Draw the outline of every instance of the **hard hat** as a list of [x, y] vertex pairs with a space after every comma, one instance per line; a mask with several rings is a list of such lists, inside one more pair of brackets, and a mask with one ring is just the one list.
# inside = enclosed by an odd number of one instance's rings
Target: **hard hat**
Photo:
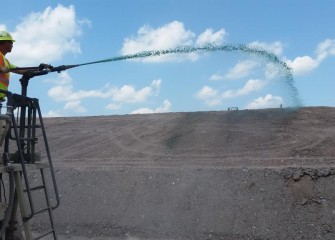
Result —
[[4, 31], [0, 31], [0, 41], [10, 41], [15, 42], [15, 39], [14, 41], [12, 37], [8, 32]]

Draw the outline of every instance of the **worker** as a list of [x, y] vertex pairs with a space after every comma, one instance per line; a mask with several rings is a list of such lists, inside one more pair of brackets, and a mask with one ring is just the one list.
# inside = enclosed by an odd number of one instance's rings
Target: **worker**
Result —
[[[13, 72], [18, 74], [22, 74], [26, 71], [22, 70], [14, 70], [15, 67], [16, 69], [16, 66], [12, 64], [6, 59], [5, 55], [10, 52], [11, 52], [13, 45], [15, 41], [9, 33], [5, 31], [0, 31], [0, 89], [4, 90], [8, 90], [9, 80], [10, 76], [10, 72]], [[0, 93], [0, 100], [2, 103], [5, 99], [5, 95]]]
[[[8, 91], [9, 80], [10, 78], [10, 72], [12, 72], [18, 74], [22, 74], [20, 75], [30, 72], [37, 71], [45, 69], [53, 69], [53, 66], [48, 64], [41, 63], [38, 67], [33, 68], [19, 69], [14, 65], [12, 64], [6, 59], [5, 55], [11, 51], [13, 47], [13, 43], [16, 41], [12, 38], [11, 34], [5, 31], [0, 31], [0, 89]], [[5, 95], [1, 93], [0, 94], [0, 103], [4, 101], [5, 99]]]

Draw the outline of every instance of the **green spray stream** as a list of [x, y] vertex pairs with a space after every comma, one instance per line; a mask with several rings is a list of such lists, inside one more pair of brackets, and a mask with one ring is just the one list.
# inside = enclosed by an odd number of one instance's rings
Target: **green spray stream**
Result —
[[[263, 58], [268, 61], [280, 67], [282, 76], [284, 79], [284, 85], [288, 92], [288, 94], [292, 99], [293, 104], [298, 107], [303, 105], [298, 92], [297, 88], [295, 87], [294, 80], [292, 74], [292, 69], [284, 62], [278, 58], [275, 54], [258, 47], [252, 47], [242, 44], [232, 45], [213, 45], [209, 44], [204, 46], [199, 47], [187, 46], [183, 46], [171, 49], [163, 50], [159, 50], [143, 51], [138, 53], [104, 59], [102, 60], [89, 62], [80, 64], [70, 65], [64, 65], [56, 67], [49, 70], [52, 72], [56, 71], [58, 72], [72, 68], [82, 66], [103, 63], [125, 60], [136, 59], [159, 56], [170, 54], [184, 54], [196, 52], [217, 52], [215, 51], [233, 52], [237, 51], [245, 54], [254, 55]], [[34, 69], [32, 68], [16, 68], [19, 69]]]

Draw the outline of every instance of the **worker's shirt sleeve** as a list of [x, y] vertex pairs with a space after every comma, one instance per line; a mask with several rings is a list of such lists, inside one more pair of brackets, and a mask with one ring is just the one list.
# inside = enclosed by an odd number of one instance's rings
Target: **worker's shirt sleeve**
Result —
[[9, 63], [9, 69], [15, 69], [17, 67], [13, 64]]

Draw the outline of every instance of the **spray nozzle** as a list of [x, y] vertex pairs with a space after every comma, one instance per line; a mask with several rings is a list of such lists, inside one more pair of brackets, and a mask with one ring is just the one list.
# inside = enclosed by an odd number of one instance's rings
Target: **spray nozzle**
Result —
[[38, 68], [40, 70], [48, 69], [51, 70], [53, 69], [53, 66], [49, 64], [41, 63]]

